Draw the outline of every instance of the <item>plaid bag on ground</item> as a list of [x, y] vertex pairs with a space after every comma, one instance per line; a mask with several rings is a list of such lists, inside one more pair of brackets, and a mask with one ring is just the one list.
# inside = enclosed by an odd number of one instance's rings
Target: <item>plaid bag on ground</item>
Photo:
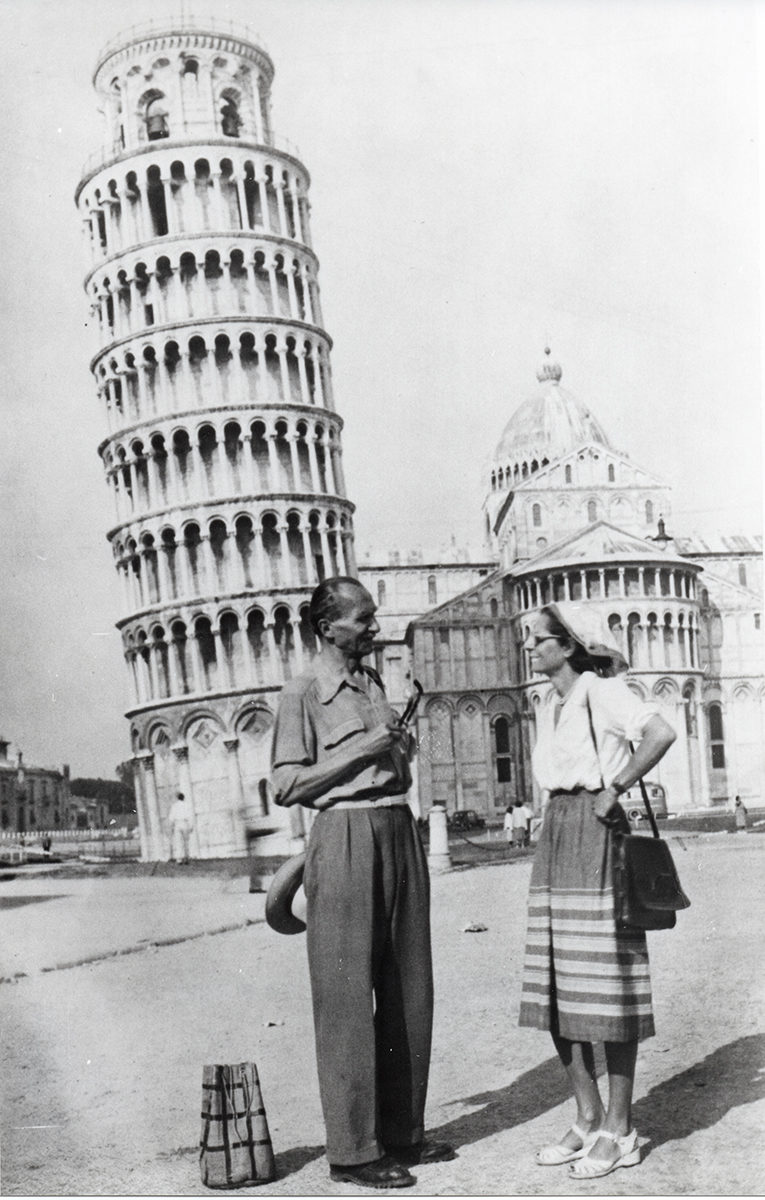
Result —
[[273, 1180], [276, 1176], [273, 1152], [256, 1065], [250, 1062], [230, 1065], [207, 1065], [203, 1066], [200, 1163], [201, 1178], [204, 1185], [210, 1188], [228, 1189], [256, 1185]]

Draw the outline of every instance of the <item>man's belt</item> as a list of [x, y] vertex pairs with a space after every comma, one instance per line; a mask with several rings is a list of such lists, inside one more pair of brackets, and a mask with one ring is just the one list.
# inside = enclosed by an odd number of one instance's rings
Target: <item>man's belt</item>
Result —
[[372, 798], [341, 800], [334, 804], [327, 807], [324, 811], [363, 809], [372, 809], [404, 806], [408, 804], [407, 794], [401, 794], [392, 796], [383, 795], [378, 798]]

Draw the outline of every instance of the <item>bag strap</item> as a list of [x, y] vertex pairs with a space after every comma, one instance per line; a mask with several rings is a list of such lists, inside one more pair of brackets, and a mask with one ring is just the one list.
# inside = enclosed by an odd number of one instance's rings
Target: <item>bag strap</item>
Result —
[[[651, 805], [643, 778], [641, 776], [638, 781], [643, 801], [651, 826], [654, 838], [660, 838], [660, 835], [654, 813]], [[633, 744], [630, 742], [628, 743], [630, 751], [633, 756], [635, 752]]]
[[[654, 838], [661, 838], [643, 778], [641, 776], [638, 781], [642, 797], [651, 826]], [[596, 736], [590, 703], [589, 694], [586, 695], [586, 706], [591, 737], [598, 761], [601, 778], [601, 788], [605, 788], [600, 760], [599, 750]], [[632, 757], [635, 753], [635, 749], [631, 741], [627, 743]]]
[[586, 696], [586, 704], [590, 733], [595, 751], [600, 773], [601, 786], [601, 790], [605, 790], [605, 785], [602, 772], [602, 768], [600, 762], [599, 750], [595, 732], [590, 702], [588, 693]]

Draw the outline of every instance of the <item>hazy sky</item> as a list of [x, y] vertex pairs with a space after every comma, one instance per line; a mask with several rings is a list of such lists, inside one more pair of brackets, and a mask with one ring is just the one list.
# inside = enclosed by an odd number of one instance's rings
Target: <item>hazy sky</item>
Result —
[[[546, 342], [563, 367], [563, 383], [589, 403], [615, 445], [674, 484], [674, 531], [757, 531], [761, 514], [757, 5], [729, 0], [596, 0], [215, 0], [197, 0], [192, 10], [247, 23], [274, 59], [273, 127], [296, 144], [312, 176], [312, 224], [326, 326], [333, 339], [334, 392], [343, 417], [346, 479], [356, 515], [357, 555], [418, 548], [430, 554], [453, 537], [479, 551], [486, 462], [513, 410], [533, 388]], [[105, 533], [114, 519], [96, 448], [105, 431], [87, 364], [95, 350], [82, 289], [86, 258], [73, 196], [83, 161], [104, 139], [90, 78], [101, 46], [132, 22], [180, 13], [181, 4], [153, 0], [0, 0], [3, 266], [0, 294], [4, 418], [0, 470], [3, 621], [0, 627], [0, 732], [22, 747], [29, 763], [71, 763], [74, 774], [108, 774], [127, 753], [127, 676], [114, 623], [122, 600]]]

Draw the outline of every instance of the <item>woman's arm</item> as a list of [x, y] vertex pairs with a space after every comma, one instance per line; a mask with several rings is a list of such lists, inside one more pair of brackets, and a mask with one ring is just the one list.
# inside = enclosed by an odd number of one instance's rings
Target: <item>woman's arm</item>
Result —
[[[619, 801], [621, 790], [627, 790], [659, 762], [676, 738], [676, 733], [668, 723], [660, 715], [654, 715], [647, 724], [642, 738], [629, 760], [619, 772], [614, 782], [598, 795], [594, 806], [595, 816], [604, 817]], [[613, 783], [618, 783], [620, 791], [614, 790]]]

